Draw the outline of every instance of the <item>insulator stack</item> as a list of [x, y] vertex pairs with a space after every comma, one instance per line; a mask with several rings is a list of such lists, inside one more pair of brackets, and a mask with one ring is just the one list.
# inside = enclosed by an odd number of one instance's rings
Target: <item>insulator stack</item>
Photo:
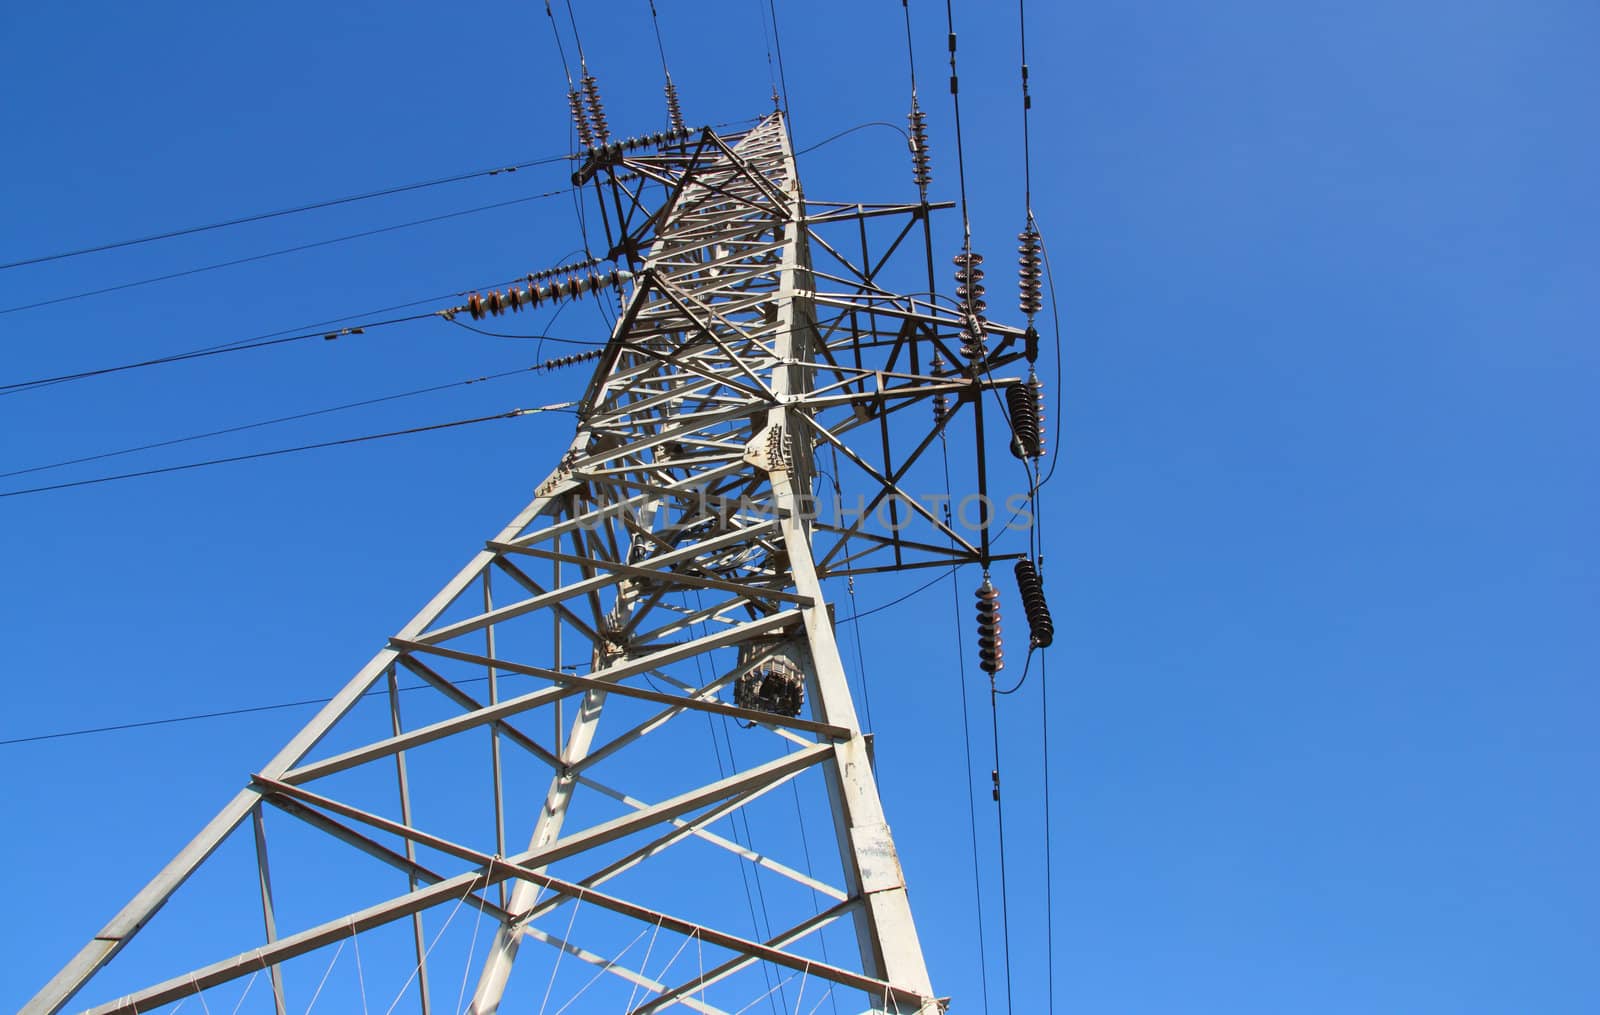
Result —
[[[933, 397], [933, 408], [934, 420], [936, 428], [941, 428], [950, 415], [950, 406], [948, 393], [942, 390], [935, 393]], [[931, 365], [933, 375], [941, 376], [948, 365], [942, 357], [936, 354]]]
[[610, 136], [606, 116], [599, 92], [597, 80], [591, 75], [584, 73], [581, 79], [581, 85], [586, 99], [589, 116], [597, 143], [603, 145], [609, 142]]
[[1015, 576], [1030, 632], [1030, 647], [1035, 648], [1048, 648], [1053, 642], [1053, 623], [1045, 597], [1041, 578], [1032, 560], [1024, 558], [1015, 564]]
[[920, 192], [925, 192], [931, 181], [931, 162], [925, 111], [921, 110], [914, 97], [912, 109], [907, 118], [911, 129], [910, 148], [912, 156], [914, 181]]
[[982, 586], [976, 591], [979, 659], [981, 669], [992, 675], [1003, 669], [1004, 665], [999, 603], [999, 594], [990, 581], [986, 572]]
[[961, 303], [974, 314], [981, 317], [987, 308], [983, 297], [987, 291], [983, 283], [985, 275], [981, 267], [983, 260], [982, 254], [966, 252], [955, 256], [952, 261], [956, 266], [954, 277], [957, 283], [956, 295]]
[[536, 308], [543, 304], [580, 298], [584, 293], [598, 291], [607, 287], [620, 287], [621, 283], [633, 277], [631, 272], [618, 270], [602, 273], [571, 274], [564, 280], [558, 279], [546, 285], [531, 284], [525, 288], [511, 287], [504, 291], [492, 290], [486, 294], [472, 293], [465, 304], [440, 312], [443, 317], [452, 318], [458, 313], [467, 312], [475, 321], [491, 316], [497, 317], [507, 312], [519, 312], [525, 307]]
[[983, 318], [975, 314], [967, 314], [962, 327], [963, 344], [961, 352], [969, 359], [976, 361], [982, 360], [986, 354], [986, 332]]
[[1030, 322], [1042, 307], [1042, 267], [1040, 234], [1030, 221], [1027, 228], [1018, 235], [1020, 308], [1022, 313], [1028, 317]]
[[966, 251], [952, 258], [956, 268], [954, 275], [957, 284], [956, 295], [966, 313], [962, 351], [969, 359], [978, 360], [984, 357], [986, 335], [984, 325], [984, 315], [987, 306], [984, 297], [986, 289], [983, 283], [984, 273], [981, 267], [983, 260], [982, 254]]
[[585, 183], [599, 170], [619, 163], [625, 153], [653, 146], [660, 147], [670, 143], [682, 142], [693, 133], [686, 127], [629, 138], [589, 147], [584, 165], [572, 175], [572, 181], [576, 186]]
[[564, 367], [598, 358], [604, 351], [603, 347], [579, 353], [545, 360], [541, 365], [541, 369], [547, 371], [558, 368]]
[[593, 134], [583, 107], [582, 97], [576, 89], [569, 89], [568, 95], [570, 111], [574, 122], [581, 145], [585, 148], [592, 148], [595, 142]]
[[629, 137], [591, 147], [587, 152], [593, 157], [619, 157], [625, 153], [653, 146], [659, 146], [685, 139], [692, 133], [688, 128], [678, 128], [664, 132], [660, 131], [636, 137]]
[[530, 273], [525, 276], [526, 281], [533, 283], [564, 275], [570, 275], [591, 268], [600, 263], [600, 257], [590, 257], [581, 261], [560, 265]]
[[676, 87], [669, 76], [665, 85], [665, 93], [669, 118], [669, 125], [672, 132], [679, 134], [686, 133], [686, 128]]
[[1038, 415], [1038, 397], [1033, 387], [1025, 383], [1012, 385], [1006, 388], [1005, 397], [1013, 435], [1009, 446], [1013, 456], [1019, 459], [1038, 459], [1042, 454], [1041, 430]]
[[978, 361], [983, 359], [986, 354], [986, 335], [981, 318], [969, 315], [964, 322], [962, 331], [963, 337], [962, 354], [971, 360]]

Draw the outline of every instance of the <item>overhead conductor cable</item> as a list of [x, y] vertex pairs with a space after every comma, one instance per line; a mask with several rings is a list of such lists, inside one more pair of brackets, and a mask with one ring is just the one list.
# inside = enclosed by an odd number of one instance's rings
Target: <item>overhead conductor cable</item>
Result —
[[664, 87], [670, 130], [676, 133], [686, 133], [686, 128], [677, 91], [668, 68], [658, 15], [654, 0], [649, 0], [652, 22], [662, 65], [665, 82]]
[[[1039, 491], [1043, 483], [1039, 474], [1039, 459], [1044, 455], [1044, 389], [1035, 369], [1040, 345], [1034, 318], [1042, 308], [1043, 245], [1031, 201], [1031, 98], [1026, 43], [1026, 0], [1019, 0], [1018, 9], [1025, 218], [1024, 230], [1019, 234], [1019, 306], [1027, 320], [1024, 351], [1029, 366], [1027, 384], [1008, 389], [1015, 438], [1012, 449], [1033, 463], [1029, 505], [1035, 519], [1040, 518]], [[1053, 870], [1051, 840], [1048, 685], [1044, 675], [1045, 663], [1041, 653], [1040, 706], [1043, 752], [1041, 759], [1045, 867], [1046, 949], [1046, 1012], [1054, 1012], [1054, 949]], [[1027, 557], [1017, 563], [1015, 573], [1030, 631], [1030, 651], [1047, 649], [1053, 642], [1054, 627], [1042, 585], [1043, 533], [1030, 533], [1039, 564]], [[1058, 379], [1060, 367], [1058, 324], [1056, 334]]]
[[[1027, 62], [1025, 0], [1019, 0], [1019, 27], [1021, 56], [1020, 77], [1021, 84], [1025, 222], [1023, 231], [1018, 234], [1019, 278], [1019, 308], [1027, 320], [1024, 349], [1029, 368], [1027, 389], [1031, 405], [1022, 406], [1020, 394], [1014, 398], [1011, 409], [1016, 438], [1013, 443], [1014, 453], [1021, 443], [1027, 452], [1016, 457], [1036, 460], [1044, 455], [1043, 422], [1043, 387], [1035, 367], [1039, 352], [1039, 340], [1035, 319], [1043, 305], [1042, 286], [1042, 243], [1031, 201], [1031, 153], [1029, 69]], [[1020, 408], [1034, 431], [1031, 439], [1025, 439], [1016, 423]]]

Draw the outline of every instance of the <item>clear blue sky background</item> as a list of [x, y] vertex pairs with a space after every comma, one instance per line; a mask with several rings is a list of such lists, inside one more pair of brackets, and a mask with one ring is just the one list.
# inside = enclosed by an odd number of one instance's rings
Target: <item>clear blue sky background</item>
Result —
[[[1600, 146], [1593, 128], [1600, 12], [1587, 3], [1031, 4], [1036, 209], [1051, 252], [1063, 327], [1060, 466], [1046, 509], [1047, 573], [1059, 634], [1049, 660], [1057, 1002], [1074, 1012], [1592, 1012], [1600, 1010], [1600, 875], [1594, 862], [1599, 480], [1595, 463]], [[540, 5], [313, 4], [9, 5], [2, 9], [0, 261], [560, 152], [568, 147], [561, 73]], [[549, 417], [154, 479], [0, 500], [1, 738], [328, 695], [527, 497], [571, 423]], [[0, 848], [8, 921], [0, 1010], [27, 998], [305, 719], [304, 710], [0, 748]], [[497, 281], [554, 263], [581, 242], [570, 203], [555, 199], [0, 318], [1, 383], [180, 351]], [[530, 349], [428, 323], [0, 397], [1, 471], [526, 365]], [[916, 598], [865, 629], [884, 790], [939, 989], [981, 1011], [948, 594]], [[563, 182], [556, 166], [124, 251], [0, 272], [0, 308], [547, 190]], [[903, 122], [908, 92], [899, 4], [778, 4], [798, 146], [871, 119]], [[1009, 256], [1022, 221], [1015, 9], [956, 3], [974, 244], [998, 261], [990, 303], [1010, 318]], [[660, 0], [671, 64], [692, 122], [736, 121], [770, 108], [757, 4]], [[1015, 1007], [1038, 1012], [1045, 991], [1038, 681], [1004, 707]], [[470, 416], [573, 397], [581, 375], [496, 382], [39, 478], [75, 478]], [[616, 132], [660, 125], [659, 73], [644, 0], [579, 12]], [[895, 201], [912, 196], [902, 139], [874, 127], [801, 159], [809, 196]], [[933, 123], [937, 197], [956, 194], [941, 5], [914, 0], [918, 67]], [[992, 814], [983, 792], [978, 806], [989, 904], [991, 1010], [1000, 1010]], [[602, 325], [586, 306], [556, 330], [593, 338]], [[863, 608], [904, 584], [862, 582]], [[947, 218], [941, 260], [960, 242]]]

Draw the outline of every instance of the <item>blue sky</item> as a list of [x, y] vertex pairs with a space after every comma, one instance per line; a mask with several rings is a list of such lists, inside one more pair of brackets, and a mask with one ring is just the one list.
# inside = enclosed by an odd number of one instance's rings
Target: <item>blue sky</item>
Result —
[[[1049, 657], [1056, 1002], [1065, 1010], [1104, 1012], [1591, 1012], [1599, 1009], [1600, 879], [1593, 862], [1597, 627], [1597, 202], [1595, 8], [1469, 2], [1030, 5], [1036, 209], [1051, 256], [1062, 324], [1057, 477], [1045, 503], [1046, 572], [1059, 635]], [[544, 417], [248, 464], [0, 501], [3, 738], [329, 695], [526, 499], [571, 423]], [[2, 10], [5, 158], [0, 262], [561, 152], [569, 145], [560, 68], [540, 5], [16, 6]], [[0, 1008], [19, 1005], [297, 728], [308, 712], [284, 712], [0, 748], [0, 806], [12, 959], [0, 973]], [[581, 242], [570, 203], [557, 198], [1, 317], [5, 383], [165, 354], [454, 291], [554, 264]], [[3, 471], [527, 365], [529, 348], [426, 322], [334, 342], [305, 343], [0, 397]], [[864, 627], [884, 792], [937, 987], [981, 1011], [948, 588], [922, 595]], [[0, 309], [560, 187], [555, 166], [89, 257], [0, 271]], [[777, 4], [798, 148], [869, 120], [903, 121], [908, 95], [899, 4]], [[990, 304], [1012, 320], [1007, 265], [1022, 218], [1015, 9], [956, 4], [973, 245], [994, 258]], [[670, 63], [692, 123], [736, 121], [771, 107], [758, 4], [659, 0]], [[1041, 1011], [1045, 988], [1039, 680], [1002, 707], [1015, 1008]], [[574, 397], [580, 372], [492, 382], [116, 462], [156, 466], [471, 416]], [[643, 1], [578, 14], [615, 132], [639, 133], [660, 123], [660, 72]], [[871, 127], [801, 157], [808, 196], [836, 200], [911, 200], [903, 140]], [[933, 130], [936, 198], [956, 196], [942, 6], [913, 0], [919, 75]], [[990, 1010], [1001, 1010], [995, 841], [980, 740], [978, 865], [986, 880]], [[603, 324], [585, 307], [556, 332], [595, 338]], [[960, 247], [953, 211], [936, 234], [941, 260]], [[860, 582], [863, 609], [908, 585]]]

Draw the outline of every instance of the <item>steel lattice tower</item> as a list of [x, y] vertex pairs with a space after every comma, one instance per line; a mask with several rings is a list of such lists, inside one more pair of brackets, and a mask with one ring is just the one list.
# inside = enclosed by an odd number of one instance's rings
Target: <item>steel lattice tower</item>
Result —
[[[614, 256], [630, 265], [628, 300], [580, 404], [577, 433], [533, 498], [26, 1007], [28, 1013], [62, 1011], [136, 935], [161, 926], [157, 911], [231, 841], [250, 854], [246, 891], [257, 940], [213, 954], [91, 1010], [145, 1013], [237, 979], [261, 975], [275, 1011], [302, 1010], [333, 948], [366, 942], [371, 977], [379, 941], [402, 942], [406, 955], [392, 961], [424, 1012], [453, 1005], [437, 974], [451, 922], [462, 908], [496, 929], [469, 948], [471, 1012], [497, 1011], [520, 951], [619, 986], [636, 1014], [681, 1004], [701, 1012], [737, 1011], [782, 987], [894, 1013], [942, 1011], [925, 963], [822, 582], [832, 576], [993, 561], [987, 529], [974, 536], [901, 486], [947, 423], [929, 411], [934, 399], [973, 419], [978, 451], [977, 488], [984, 493], [982, 411], [1023, 333], [932, 301], [887, 293], [876, 281], [885, 260], [913, 233], [926, 234], [930, 206], [805, 203], [783, 118], [775, 113], [742, 135], [704, 132], [592, 149], [574, 181], [598, 194]], [[764, 878], [770, 935], [730, 929], [726, 854]], [[319, 884], [314, 854], [367, 865], [390, 889], [359, 901], [356, 884]], [[792, 794], [800, 836], [754, 846], [749, 815]], [[849, 486], [869, 493], [839, 514], [818, 510], [819, 495]], [[819, 951], [822, 927], [853, 929], [856, 954]], [[899, 230], [876, 259], [866, 251], [867, 221]], [[838, 859], [811, 854], [805, 830], [833, 833]], [[294, 920], [281, 898], [302, 874], [316, 887], [299, 891]], [[422, 788], [443, 786], [446, 802], [421, 807]], [[838, 270], [813, 268], [815, 244]], [[387, 704], [381, 716], [359, 706], [374, 695]], [[860, 233], [861, 257], [840, 253]], [[401, 678], [425, 690], [401, 696]]]

